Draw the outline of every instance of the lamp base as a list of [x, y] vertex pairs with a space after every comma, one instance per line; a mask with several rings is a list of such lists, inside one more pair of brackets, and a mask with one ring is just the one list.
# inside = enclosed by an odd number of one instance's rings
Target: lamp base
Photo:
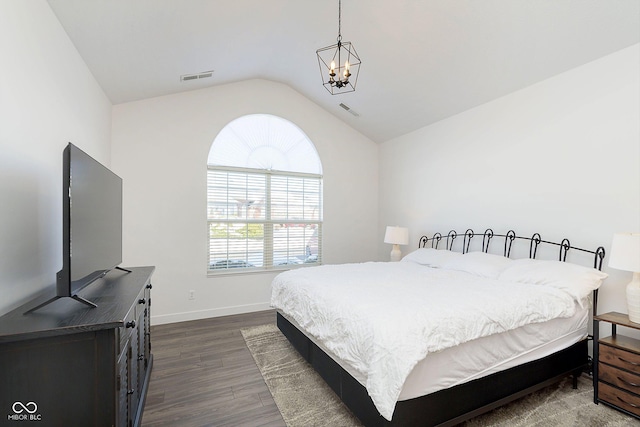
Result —
[[640, 323], [640, 272], [634, 272], [633, 275], [632, 281], [627, 285], [626, 290], [629, 319], [632, 322], [636, 323]]
[[399, 244], [393, 244], [393, 247], [390, 253], [390, 259], [392, 262], [396, 262], [401, 260], [402, 254], [400, 249]]

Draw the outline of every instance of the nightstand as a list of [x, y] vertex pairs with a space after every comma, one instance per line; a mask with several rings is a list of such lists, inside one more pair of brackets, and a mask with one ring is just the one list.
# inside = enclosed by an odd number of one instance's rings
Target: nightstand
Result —
[[[640, 330], [640, 324], [631, 322], [626, 314], [614, 312], [593, 316], [594, 356], [593, 370], [594, 392], [594, 401], [597, 405], [600, 402], [640, 419], [640, 340], [617, 334], [617, 325]], [[611, 324], [611, 336], [599, 340], [599, 322], [606, 322]]]

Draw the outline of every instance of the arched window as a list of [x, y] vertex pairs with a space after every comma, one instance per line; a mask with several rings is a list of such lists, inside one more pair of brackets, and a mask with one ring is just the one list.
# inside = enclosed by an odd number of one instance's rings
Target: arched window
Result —
[[255, 114], [241, 117], [227, 124], [216, 137], [211, 147], [208, 158], [207, 191], [207, 209], [209, 232], [209, 272], [214, 273], [245, 270], [267, 270], [277, 268], [288, 268], [298, 265], [317, 265], [321, 263], [322, 219], [322, 166], [314, 145], [302, 131], [292, 123], [279, 117], [263, 114]]

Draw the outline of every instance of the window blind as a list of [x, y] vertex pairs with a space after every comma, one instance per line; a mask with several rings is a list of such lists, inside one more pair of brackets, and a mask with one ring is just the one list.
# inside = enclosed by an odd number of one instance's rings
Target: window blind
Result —
[[223, 272], [232, 269], [269, 269], [321, 264], [322, 249], [322, 176], [311, 174], [257, 170], [228, 167], [209, 166], [207, 181], [207, 211], [209, 234], [209, 269], [210, 273]]

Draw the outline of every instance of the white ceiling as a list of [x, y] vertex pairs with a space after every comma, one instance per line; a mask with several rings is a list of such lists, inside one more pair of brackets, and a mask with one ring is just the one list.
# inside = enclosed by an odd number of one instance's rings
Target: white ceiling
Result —
[[[382, 142], [435, 122], [621, 49], [640, 42], [640, 0], [344, 0], [342, 6], [342, 41], [352, 41], [363, 63], [355, 92], [332, 96], [322, 85], [315, 50], [336, 43], [338, 1], [285, 0], [47, 0], [97, 80], [114, 104], [255, 78], [266, 79], [287, 84], [375, 141]], [[179, 75], [215, 70], [212, 78], [180, 83]], [[356, 118], [338, 106], [341, 101], [361, 115]]]

